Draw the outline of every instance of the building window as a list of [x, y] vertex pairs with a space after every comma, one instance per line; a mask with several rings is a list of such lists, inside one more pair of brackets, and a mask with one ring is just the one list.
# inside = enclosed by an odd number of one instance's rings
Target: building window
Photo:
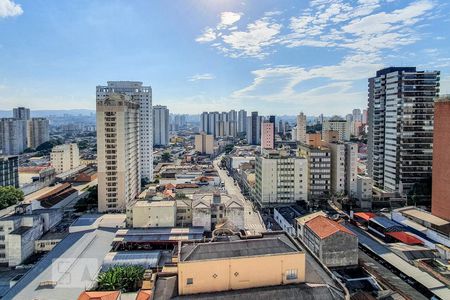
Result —
[[187, 278], [186, 283], [188, 285], [192, 285], [193, 283], [193, 278]]
[[288, 271], [287, 269], [286, 275], [286, 279], [289, 280], [293, 280], [298, 279], [297, 273], [297, 269], [289, 269]]

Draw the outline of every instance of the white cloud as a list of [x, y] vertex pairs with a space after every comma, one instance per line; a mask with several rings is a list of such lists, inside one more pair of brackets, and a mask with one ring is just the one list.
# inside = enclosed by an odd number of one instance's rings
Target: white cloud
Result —
[[228, 54], [232, 57], [239, 57], [244, 56], [261, 58], [267, 55], [269, 51], [263, 51], [263, 48], [268, 46], [277, 42], [276, 37], [280, 32], [281, 24], [273, 23], [267, 18], [257, 20], [253, 23], [248, 24], [246, 31], [234, 31], [229, 34], [222, 37], [225, 48], [229, 49]]
[[369, 77], [377, 70], [381, 68], [380, 58], [375, 55], [368, 56], [364, 55], [353, 55], [345, 58], [339, 64], [335, 65], [315, 67], [309, 69], [293, 66], [277, 66], [256, 70], [252, 72], [255, 77], [252, 83], [248, 86], [233, 93], [231, 97], [245, 99], [260, 99], [264, 101], [287, 102], [298, 102], [303, 97], [311, 94], [307, 92], [298, 93], [295, 88], [301, 87], [301, 84], [309, 80], [318, 79], [332, 82], [319, 89], [309, 89], [316, 93], [319, 91], [324, 92], [324, 90], [333, 90], [333, 94], [337, 90], [348, 92], [351, 87], [351, 83], [356, 80], [365, 79]]
[[221, 15], [221, 20], [218, 26], [218, 28], [225, 28], [225, 27], [233, 25], [235, 23], [240, 20], [242, 14], [241, 13], [227, 12], [222, 12]]
[[188, 78], [188, 81], [195, 82], [193, 81], [206, 80], [211, 80], [215, 78], [215, 76], [213, 74], [209, 73], [205, 73], [201, 74], [196, 74]]
[[[302, 47], [332, 47], [346, 49], [358, 53], [379, 53], [386, 49], [397, 49], [402, 46], [412, 44], [422, 37], [417, 33], [419, 22], [431, 17], [428, 15], [435, 5], [434, 0], [415, 0], [402, 8], [391, 11], [377, 11], [382, 9], [386, 1], [376, 0], [361, 0], [357, 1], [341, 0], [312, 0], [308, 9], [304, 10], [300, 15], [291, 17], [285, 31], [281, 32], [283, 16], [281, 11], [269, 11], [264, 13], [264, 17], [246, 25], [245, 29], [239, 30], [235, 24], [242, 14], [227, 12], [222, 13], [221, 21], [214, 30], [209, 27], [197, 41], [202, 42], [216, 41], [214, 47], [226, 55], [232, 57], [250, 57], [263, 58], [276, 51], [273, 46], [284, 46], [289, 48]], [[227, 27], [223, 24], [234, 24]], [[227, 30], [232, 27], [234, 31]]]
[[213, 29], [208, 27], [208, 28], [205, 29], [202, 35], [196, 38], [196, 41], [200, 43], [210, 42], [215, 40], [217, 36], [214, 30]]
[[20, 5], [11, 0], [0, 0], [0, 18], [3, 17], [9, 17], [21, 15], [23, 12], [23, 11]]

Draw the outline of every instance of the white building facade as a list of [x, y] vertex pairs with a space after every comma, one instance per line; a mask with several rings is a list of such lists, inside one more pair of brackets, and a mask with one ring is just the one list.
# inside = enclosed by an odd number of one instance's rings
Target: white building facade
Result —
[[152, 98], [152, 90], [150, 86], [144, 86], [142, 82], [132, 81], [108, 81], [106, 86], [97, 86], [96, 100], [103, 100], [112, 93], [124, 94], [129, 96], [132, 102], [134, 102], [139, 105], [139, 127], [140, 125], [139, 140], [140, 144], [139, 149], [141, 177], [149, 180], [153, 180], [153, 121]]

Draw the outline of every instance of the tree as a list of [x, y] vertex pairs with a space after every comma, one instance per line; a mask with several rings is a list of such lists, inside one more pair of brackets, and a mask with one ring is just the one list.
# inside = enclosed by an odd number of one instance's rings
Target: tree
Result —
[[139, 285], [143, 278], [145, 270], [142, 266], [135, 266], [129, 265], [127, 266], [115, 266], [111, 268], [105, 272], [101, 272], [98, 276], [98, 286], [97, 290], [104, 291], [119, 290], [124, 293], [129, 292], [134, 292], [139, 289]]
[[74, 207], [77, 213], [78, 212], [85, 212], [98, 207], [98, 185], [88, 187], [87, 191], [89, 194], [85, 197], [81, 199], [76, 203]]
[[225, 146], [225, 153], [228, 154], [234, 149], [234, 144], [229, 144]]
[[50, 151], [53, 147], [57, 145], [61, 145], [62, 143], [62, 141], [58, 139], [54, 139], [43, 143], [39, 145], [36, 149], [36, 151]]
[[16, 188], [12, 186], [7, 186], [5, 187], [0, 187], [0, 209], [3, 209], [12, 205], [14, 205], [24, 200], [24, 194], [21, 190]]
[[171, 159], [171, 154], [168, 152], [164, 152], [161, 156], [162, 161], [167, 162], [169, 162]]

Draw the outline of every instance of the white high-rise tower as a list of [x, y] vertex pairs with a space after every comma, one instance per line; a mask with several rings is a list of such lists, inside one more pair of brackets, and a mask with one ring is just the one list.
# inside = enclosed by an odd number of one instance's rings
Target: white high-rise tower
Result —
[[152, 98], [152, 90], [150, 86], [143, 86], [143, 82], [133, 81], [108, 81], [106, 86], [97, 86], [97, 96], [96, 94], [97, 101], [106, 99], [110, 94], [115, 93], [122, 94], [130, 96], [132, 102], [139, 104], [139, 125], [140, 129], [139, 140], [139, 153], [140, 159], [141, 177], [149, 180], [153, 180], [153, 121]]

